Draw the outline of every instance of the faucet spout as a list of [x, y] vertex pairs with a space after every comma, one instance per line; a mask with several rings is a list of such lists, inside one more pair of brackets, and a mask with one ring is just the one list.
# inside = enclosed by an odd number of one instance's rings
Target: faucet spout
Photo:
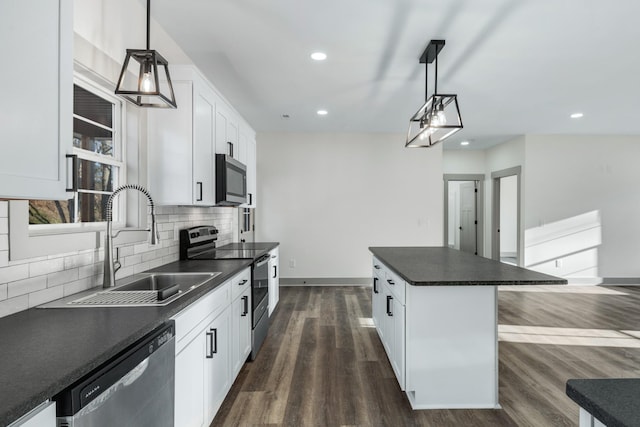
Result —
[[147, 197], [151, 211], [151, 227], [147, 231], [151, 233], [150, 240], [150, 244], [155, 245], [159, 241], [159, 237], [155, 215], [154, 207], [154, 203], [147, 189], [141, 186], [129, 184], [118, 187], [110, 196], [107, 202], [106, 211], [106, 216], [107, 224], [105, 236], [104, 265], [103, 288], [107, 288], [115, 286], [115, 273], [121, 266], [119, 260], [114, 262], [113, 255], [113, 238], [115, 237], [112, 231], [112, 208], [114, 199], [120, 192], [130, 189], [140, 191]]

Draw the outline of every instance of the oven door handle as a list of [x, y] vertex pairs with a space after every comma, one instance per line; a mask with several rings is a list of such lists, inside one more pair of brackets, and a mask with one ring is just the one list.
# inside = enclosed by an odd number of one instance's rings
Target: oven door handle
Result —
[[265, 255], [256, 261], [255, 266], [258, 267], [259, 267], [267, 263], [268, 263], [269, 259], [270, 259], [268, 255]]

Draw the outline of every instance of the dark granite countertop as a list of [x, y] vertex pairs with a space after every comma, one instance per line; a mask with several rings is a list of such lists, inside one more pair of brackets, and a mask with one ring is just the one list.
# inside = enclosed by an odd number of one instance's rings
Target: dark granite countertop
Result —
[[612, 379], [571, 379], [566, 382], [566, 394], [581, 407], [609, 427], [625, 427], [640, 426], [640, 406], [638, 402], [640, 395], [640, 378], [616, 378]]
[[149, 271], [180, 272], [208, 272], [221, 271], [220, 275], [165, 307], [76, 308], [30, 309], [0, 319], [0, 426], [7, 425], [73, 383], [135, 342], [196, 300], [251, 264], [253, 260], [198, 261], [177, 261]]
[[370, 247], [369, 249], [380, 261], [410, 284], [415, 286], [490, 285], [541, 285], [566, 284], [567, 280], [560, 278], [499, 262], [446, 247]]

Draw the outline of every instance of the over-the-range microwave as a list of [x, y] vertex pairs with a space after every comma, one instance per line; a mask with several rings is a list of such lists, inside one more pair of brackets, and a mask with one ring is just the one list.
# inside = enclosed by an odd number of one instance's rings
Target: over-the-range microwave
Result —
[[216, 204], [224, 206], [234, 206], [246, 203], [247, 199], [246, 170], [246, 166], [242, 163], [228, 155], [224, 154], [216, 154]]

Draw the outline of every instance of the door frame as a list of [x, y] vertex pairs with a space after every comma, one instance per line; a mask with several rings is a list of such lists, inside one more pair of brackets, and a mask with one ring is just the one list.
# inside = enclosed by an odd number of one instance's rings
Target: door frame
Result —
[[448, 205], [449, 181], [477, 181], [476, 214], [476, 219], [477, 223], [476, 228], [476, 243], [477, 251], [479, 256], [484, 256], [484, 182], [485, 178], [484, 174], [443, 174], [444, 188], [444, 218], [443, 245], [446, 246], [448, 241], [448, 216], [449, 210]]
[[521, 174], [522, 166], [513, 167], [497, 171], [491, 173], [492, 185], [492, 212], [491, 235], [491, 258], [500, 262], [500, 236], [499, 232], [500, 220], [500, 179], [511, 176], [516, 176], [517, 181], [516, 185], [517, 191], [517, 217], [516, 221], [517, 251], [516, 261], [518, 266], [522, 266], [523, 252], [521, 233]]

